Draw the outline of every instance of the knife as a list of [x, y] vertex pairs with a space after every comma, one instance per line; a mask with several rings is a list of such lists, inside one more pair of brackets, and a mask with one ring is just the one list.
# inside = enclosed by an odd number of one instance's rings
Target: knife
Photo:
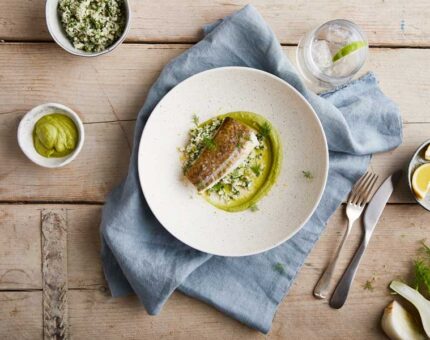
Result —
[[364, 216], [364, 233], [359, 247], [335, 289], [329, 303], [332, 308], [340, 309], [344, 305], [362, 257], [367, 247], [373, 232], [392, 193], [395, 187], [400, 180], [403, 171], [399, 170], [386, 179], [378, 189], [370, 201], [366, 209]]

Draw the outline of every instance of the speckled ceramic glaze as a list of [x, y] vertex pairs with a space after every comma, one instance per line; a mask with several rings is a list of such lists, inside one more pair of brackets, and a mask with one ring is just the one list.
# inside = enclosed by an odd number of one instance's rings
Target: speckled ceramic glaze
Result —
[[124, 0], [125, 11], [126, 19], [126, 24], [124, 30], [122, 34], [116, 42], [106, 49], [102, 51], [98, 52], [86, 52], [75, 48], [68, 38], [62, 26], [62, 24], [58, 14], [58, 4], [59, 0], [46, 0], [45, 10], [46, 24], [47, 24], [48, 30], [54, 41], [66, 51], [74, 55], [86, 57], [93, 57], [101, 55], [112, 52], [115, 48], [119, 46], [125, 39], [130, 29], [131, 19], [131, 12], [130, 5], [128, 0]]
[[[240, 256], [260, 253], [276, 246], [292, 237], [311, 216], [320, 200], [326, 182], [328, 169], [328, 151], [325, 136], [320, 122], [312, 108], [298, 92], [284, 81], [270, 74], [255, 69], [236, 67], [214, 69], [198, 74], [181, 83], [168, 93], [153, 111], [142, 134], [138, 156], [140, 181], [146, 199], [152, 211], [164, 227], [177, 238], [192, 247], [208, 253], [227, 256]], [[283, 160], [281, 172], [277, 181], [269, 193], [258, 203], [259, 211], [227, 212], [215, 208], [198, 195], [194, 187], [183, 178], [179, 149], [187, 143], [189, 130], [192, 126], [192, 115], [196, 114], [202, 122], [221, 114], [235, 111], [251, 111], [264, 116], [274, 125], [280, 134], [283, 151]], [[302, 171], [311, 171], [313, 180], [305, 178]]]
[[413, 173], [417, 167], [421, 165], [426, 163], [430, 163], [430, 161], [426, 161], [424, 158], [425, 149], [426, 149], [429, 144], [430, 146], [430, 140], [428, 140], [422, 144], [417, 150], [413, 156], [410, 162], [408, 169], [408, 181], [409, 187], [413, 196], [417, 202], [418, 203], [427, 210], [430, 211], [430, 195], [427, 195], [425, 199], [423, 200], [418, 200], [415, 195], [412, 189], [412, 183], [411, 185], [412, 177]]
[[[66, 165], [75, 159], [80, 152], [83, 146], [85, 137], [84, 128], [83, 124], [77, 113], [62, 104], [52, 103], [45, 103], [47, 104], [42, 104], [34, 108], [25, 115], [21, 120], [17, 132], [18, 144], [25, 155], [33, 162], [43, 167], [52, 168], [58, 168]], [[56, 157], [48, 158], [41, 155], [35, 149], [33, 141], [33, 132], [36, 122], [45, 115], [53, 114], [54, 113], [58, 113], [63, 114], [71, 118], [77, 127], [79, 135], [79, 140], [76, 148], [73, 152], [66, 156], [57, 158]]]

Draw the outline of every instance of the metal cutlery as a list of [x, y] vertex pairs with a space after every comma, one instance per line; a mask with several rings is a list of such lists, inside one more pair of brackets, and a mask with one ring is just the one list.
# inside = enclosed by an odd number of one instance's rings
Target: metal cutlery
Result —
[[348, 199], [346, 209], [346, 213], [348, 220], [347, 229], [340, 244], [337, 249], [333, 259], [325, 270], [315, 287], [313, 293], [315, 297], [323, 299], [327, 297], [330, 284], [332, 280], [334, 270], [336, 266], [346, 240], [351, 232], [354, 223], [361, 215], [364, 209], [366, 203], [375, 184], [378, 177], [377, 175], [367, 171], [366, 174], [360, 178], [353, 188]]
[[339, 309], [344, 305], [362, 257], [368, 245], [376, 225], [395, 187], [399, 181], [402, 175], [402, 171], [399, 170], [385, 180], [383, 183], [378, 189], [367, 206], [364, 216], [364, 233], [360, 245], [338, 284], [335, 289], [329, 303], [331, 307]]

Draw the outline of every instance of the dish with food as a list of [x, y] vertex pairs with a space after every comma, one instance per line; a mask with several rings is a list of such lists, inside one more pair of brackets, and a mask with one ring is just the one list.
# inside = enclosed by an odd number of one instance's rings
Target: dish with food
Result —
[[77, 113], [71, 109], [61, 104], [55, 103], [46, 103], [38, 106], [29, 111], [21, 120], [19, 124], [17, 133], [18, 143], [24, 154], [33, 162], [43, 167], [54, 168], [65, 166], [75, 159], [82, 149], [85, 137], [85, 133], [83, 124]]
[[130, 28], [131, 18], [131, 10], [128, 0], [46, 0], [45, 11], [46, 23], [50, 34], [56, 43], [71, 54], [86, 57], [93, 57], [108, 53], [112, 51], [124, 41]]
[[220, 209], [231, 212], [242, 211], [256, 205], [261, 198], [268, 192], [275, 182], [280, 170], [282, 158], [282, 149], [277, 131], [263, 116], [250, 112], [234, 112], [221, 115], [199, 124], [197, 115], [193, 117], [194, 127], [189, 131], [190, 139], [187, 145], [181, 150], [184, 174], [208, 202]]
[[87, 52], [99, 52], [104, 50], [111, 46], [120, 37], [124, 30], [126, 21], [124, 0], [89, 0], [85, 1], [73, 0], [60, 0], [58, 4], [58, 10], [63, 28], [74, 47]]
[[72, 153], [76, 149], [79, 137], [78, 130], [72, 119], [66, 115], [61, 113], [53, 113], [41, 117], [36, 123], [33, 130], [33, 141], [35, 150], [41, 155], [48, 158], [51, 157], [64, 157]]
[[418, 204], [430, 211], [430, 140], [423, 143], [416, 151], [411, 160], [409, 164], [408, 173], [408, 181], [409, 187], [412, 193]]
[[272, 248], [292, 237], [312, 215], [322, 195], [327, 178], [328, 164], [328, 151], [323, 129], [313, 109], [295, 89], [281, 79], [262, 71], [240, 67], [226, 67], [203, 72], [191, 77], [174, 87], [159, 103], [152, 112], [143, 130], [138, 151], [138, 173], [144, 197], [151, 210], [161, 225], [179, 240], [196, 249], [213, 254], [227, 256], [241, 256], [255, 254]]

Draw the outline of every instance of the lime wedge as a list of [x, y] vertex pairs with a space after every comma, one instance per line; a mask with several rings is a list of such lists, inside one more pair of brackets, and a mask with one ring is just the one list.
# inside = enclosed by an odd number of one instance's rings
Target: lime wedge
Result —
[[364, 47], [368, 45], [367, 44], [365, 41], [354, 41], [343, 47], [333, 56], [332, 61], [335, 62], [344, 57], [359, 49]]

